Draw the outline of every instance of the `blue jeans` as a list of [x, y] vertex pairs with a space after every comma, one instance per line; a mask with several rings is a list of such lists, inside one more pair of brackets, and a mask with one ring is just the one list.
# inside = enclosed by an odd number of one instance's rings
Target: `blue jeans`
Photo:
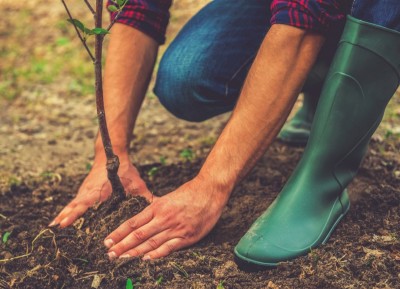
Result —
[[[257, 52], [270, 26], [270, 20], [271, 16], [269, 8], [272, 0], [214, 0], [206, 6], [188, 22], [171, 44], [165, 53], [159, 67], [156, 84], [154, 91], [164, 106], [176, 117], [190, 121], [202, 121], [233, 109], [239, 96], [241, 88]], [[358, 19], [399, 30], [400, 26], [400, 0], [355, 0], [352, 9], [352, 15]], [[328, 36], [325, 44], [303, 88], [304, 92], [319, 95], [343, 27], [338, 27], [336, 32]]]
[[351, 15], [356, 18], [362, 20], [389, 28], [395, 30], [400, 31], [400, 0], [354, 0], [351, 12]]
[[[159, 67], [155, 89], [154, 90], [160, 101], [171, 113], [180, 118], [190, 121], [201, 121], [232, 110], [239, 96], [241, 88], [257, 52], [270, 26], [270, 8], [271, 0], [215, 0], [210, 3], [189, 21], [170, 45], [164, 55]], [[331, 36], [320, 55], [314, 69], [305, 85], [304, 90], [319, 93], [332, 58], [341, 30], [336, 38]]]

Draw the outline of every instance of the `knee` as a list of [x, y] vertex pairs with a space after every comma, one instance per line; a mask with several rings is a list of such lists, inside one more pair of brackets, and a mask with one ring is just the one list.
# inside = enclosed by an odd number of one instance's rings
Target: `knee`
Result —
[[193, 58], [189, 58], [188, 55], [177, 55], [176, 53], [167, 51], [160, 63], [158, 70], [156, 83], [154, 91], [163, 106], [176, 117], [185, 120], [195, 122], [200, 122], [209, 118], [204, 107], [206, 102], [201, 93], [203, 82], [207, 78], [199, 65], [199, 61]]

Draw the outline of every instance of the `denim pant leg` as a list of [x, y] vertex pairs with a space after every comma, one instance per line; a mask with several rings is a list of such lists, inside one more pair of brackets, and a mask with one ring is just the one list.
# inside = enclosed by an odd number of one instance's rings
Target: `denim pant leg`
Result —
[[201, 121], [233, 109], [250, 66], [252, 63], [262, 41], [270, 26], [269, 21], [271, 16], [269, 10], [270, 0], [266, 1], [254, 0], [215, 0], [210, 3], [189, 21], [170, 45], [160, 62], [155, 89], [154, 90], [160, 101], [171, 113], [180, 118], [191, 121]]
[[395, 30], [400, 31], [400, 0], [354, 0], [352, 8], [351, 15], [356, 18], [371, 23], [379, 25]]
[[[270, 5], [272, 0], [214, 0], [206, 6], [187, 23], [167, 49], [160, 63], [154, 91], [163, 105], [176, 117], [190, 121], [202, 121], [233, 109], [238, 98], [249, 69], [270, 26]], [[303, 90], [318, 94], [321, 88], [338, 40], [333, 36], [328, 39]], [[339, 30], [337, 37], [341, 34]]]

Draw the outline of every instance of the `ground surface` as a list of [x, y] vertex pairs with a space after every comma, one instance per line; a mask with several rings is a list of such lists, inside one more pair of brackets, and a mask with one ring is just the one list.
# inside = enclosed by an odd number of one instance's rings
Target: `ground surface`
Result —
[[[48, 222], [72, 196], [84, 176], [66, 177], [60, 182], [56, 179], [26, 186], [14, 186], [0, 196], [0, 210], [6, 217], [0, 224], [1, 232], [12, 232], [9, 241], [0, 247], [0, 258], [23, 257], [0, 264], [0, 288], [91, 288], [124, 288], [127, 278], [131, 278], [138, 288], [399, 288], [400, 276], [400, 180], [394, 176], [394, 172], [400, 170], [400, 163], [384, 158], [378, 154], [372, 154], [366, 159], [357, 179], [351, 187], [352, 209], [337, 229], [328, 244], [306, 256], [272, 270], [251, 273], [240, 270], [234, 262], [233, 247], [258, 215], [269, 205], [279, 191], [299, 158], [301, 149], [291, 148], [275, 144], [249, 177], [236, 189], [216, 228], [202, 241], [192, 248], [175, 253], [161, 260], [143, 262], [137, 259], [121, 262], [111, 262], [107, 260], [102, 241], [111, 230], [126, 218], [144, 208], [147, 204], [143, 200], [131, 199], [123, 203], [111, 213], [101, 207], [96, 211], [90, 211], [72, 228], [60, 231], [45, 229]], [[167, 193], [184, 181], [189, 179], [199, 167], [199, 161], [192, 163], [161, 166], [157, 175], [148, 181], [152, 189], [159, 194]], [[148, 166], [141, 169], [144, 176], [148, 170]]]
[[[253, 221], [270, 203], [280, 190], [302, 153], [302, 149], [290, 147], [276, 142], [249, 177], [236, 189], [219, 223], [209, 236], [197, 245], [162, 260], [143, 263], [135, 259], [124, 263], [111, 263], [105, 258], [101, 240], [112, 228], [145, 206], [143, 201], [132, 199], [122, 204], [110, 214], [100, 207], [96, 212], [90, 211], [76, 227], [62, 231], [45, 229], [49, 221], [73, 197], [93, 159], [92, 144], [96, 131], [95, 111], [92, 84], [92, 66], [65, 21], [65, 14], [59, 1], [35, 0], [23, 3], [10, 0], [1, 0], [0, 7], [4, 13], [0, 27], [0, 235], [12, 232], [6, 243], [0, 241], [0, 288], [91, 288], [125, 288], [126, 278], [131, 278], [138, 288], [315, 288], [400, 288], [400, 154], [400, 115], [398, 94], [392, 101], [358, 176], [351, 186], [352, 209], [336, 231], [327, 245], [292, 263], [284, 264], [277, 269], [264, 272], [248, 273], [239, 269], [233, 261], [232, 248]], [[159, 195], [167, 193], [195, 174], [228, 116], [222, 116], [200, 124], [194, 124], [177, 120], [166, 112], [150, 91], [145, 101], [131, 145], [131, 159], [137, 164], [153, 191]], [[168, 36], [169, 42], [187, 19], [207, 1], [175, 0]], [[190, 163], [182, 155], [182, 151], [194, 156]], [[155, 166], [158, 172], [150, 178], [149, 173]], [[160, 165], [160, 159], [167, 159], [164, 165]], [[1, 259], [18, 258], [5, 262]], [[73, 7], [79, 15], [79, 7]]]

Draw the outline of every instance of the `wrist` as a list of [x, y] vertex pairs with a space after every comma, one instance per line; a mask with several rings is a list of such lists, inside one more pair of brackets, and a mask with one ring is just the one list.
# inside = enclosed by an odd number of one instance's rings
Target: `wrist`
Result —
[[[105, 151], [102, 140], [99, 134], [98, 133], [97, 139], [96, 137], [94, 152], [95, 150], [95, 163], [105, 163], [107, 159], [106, 156]], [[128, 147], [126, 143], [122, 144], [123, 145], [116, 143], [112, 143], [112, 146], [114, 154], [118, 156], [120, 162], [125, 161], [129, 161]]]
[[190, 182], [193, 187], [198, 191], [206, 192], [212, 196], [213, 202], [218, 204], [221, 206], [225, 206], [227, 202], [234, 187], [234, 184], [220, 180], [208, 174], [203, 172], [199, 172], [199, 174], [194, 177]]
[[[101, 147], [96, 146], [95, 149], [95, 154], [94, 163], [103, 165], [107, 162], [107, 158], [105, 152], [104, 147], [101, 146]], [[113, 150], [114, 154], [118, 156], [120, 163], [129, 162], [129, 157], [128, 150], [124, 148], [120, 148], [116, 147], [113, 146]]]

